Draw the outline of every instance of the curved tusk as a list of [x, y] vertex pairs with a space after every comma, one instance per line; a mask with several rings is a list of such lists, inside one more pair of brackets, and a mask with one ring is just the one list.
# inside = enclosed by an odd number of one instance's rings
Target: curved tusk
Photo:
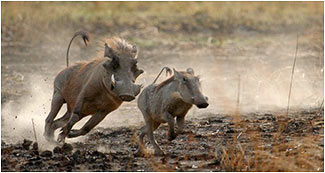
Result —
[[116, 81], [115, 80], [114, 74], [112, 74], [111, 79], [112, 85], [115, 85]]
[[135, 56], [134, 59], [137, 60], [138, 59], [138, 55], [139, 51], [138, 48]]
[[146, 82], [147, 81], [143, 78], [141, 81], [140, 85], [143, 87], [144, 85], [145, 87]]

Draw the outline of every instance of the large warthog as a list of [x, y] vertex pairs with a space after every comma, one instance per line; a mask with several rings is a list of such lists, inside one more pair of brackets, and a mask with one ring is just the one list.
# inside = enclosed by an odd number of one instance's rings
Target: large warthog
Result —
[[[171, 73], [171, 70], [165, 66], [161, 71], [153, 83], [145, 88], [139, 96], [138, 99], [138, 106], [142, 113], [145, 120], [146, 125], [141, 129], [139, 137], [140, 152], [144, 152], [144, 148], [143, 139], [145, 135], [147, 135], [150, 143], [153, 145], [156, 155], [163, 155], [164, 153], [156, 143], [153, 135], [153, 131], [157, 129], [161, 123], [168, 123], [169, 128], [168, 133], [168, 140], [172, 140], [176, 138], [177, 135], [182, 133], [184, 126], [185, 116], [193, 104], [200, 108], [205, 108], [209, 105], [207, 101], [208, 98], [204, 96], [201, 92], [199, 78], [196, 76], [194, 76], [194, 72], [192, 68], [188, 68], [187, 71], [181, 71], [179, 72], [174, 69], [174, 75], [168, 79], [158, 85], [154, 83], [165, 68], [167, 72]], [[174, 130], [175, 118], [177, 119], [177, 124], [178, 128], [175, 134]]]
[[[63, 70], [56, 76], [54, 83], [54, 91], [51, 106], [51, 110], [45, 122], [45, 130], [44, 135], [47, 140], [53, 140], [55, 130], [61, 127], [63, 127], [58, 137], [58, 142], [64, 142], [66, 137], [71, 138], [86, 134], [105, 118], [105, 116], [119, 107], [123, 101], [130, 101], [134, 100], [141, 90], [141, 86], [135, 84], [136, 78], [144, 71], [137, 68], [137, 59], [138, 51], [136, 46], [128, 43], [124, 40], [119, 38], [112, 38], [105, 41], [104, 57], [94, 59], [93, 61], [82, 63], [78, 63]], [[74, 124], [88, 115], [93, 115], [80, 130], [71, 130]], [[69, 48], [73, 39], [78, 35], [82, 36], [86, 44], [89, 39], [88, 33], [83, 32], [77, 32], [70, 42], [67, 53], [67, 63], [68, 61]], [[60, 118], [54, 121], [54, 119], [64, 103], [67, 103], [67, 112]]]

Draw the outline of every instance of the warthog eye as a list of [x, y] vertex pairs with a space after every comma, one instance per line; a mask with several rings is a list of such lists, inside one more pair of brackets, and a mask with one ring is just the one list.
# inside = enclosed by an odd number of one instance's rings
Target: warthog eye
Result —
[[186, 83], [187, 81], [187, 79], [185, 78], [183, 78], [183, 82]]

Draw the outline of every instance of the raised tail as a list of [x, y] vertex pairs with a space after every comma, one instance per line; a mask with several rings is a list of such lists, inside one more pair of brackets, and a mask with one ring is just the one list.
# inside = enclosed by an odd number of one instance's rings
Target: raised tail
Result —
[[84, 40], [85, 45], [87, 48], [89, 41], [90, 43], [90, 37], [88, 33], [84, 31], [79, 31], [75, 33], [70, 42], [68, 46], [66, 57], [67, 68], [69, 65], [69, 50], [73, 40], [74, 40], [74, 38], [80, 35], [81, 35], [83, 40]]
[[169, 73], [170, 76], [172, 74], [172, 70], [168, 67], [163, 67], [162, 69], [155, 79], [152, 84], [154, 84], [157, 80], [163, 71], [164, 70], [166, 70], [166, 77]]

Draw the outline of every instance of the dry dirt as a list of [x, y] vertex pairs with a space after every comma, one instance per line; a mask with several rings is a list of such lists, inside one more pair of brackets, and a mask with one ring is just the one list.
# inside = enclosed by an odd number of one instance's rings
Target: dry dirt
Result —
[[[156, 139], [167, 155], [159, 157], [151, 155], [142, 156], [138, 155], [135, 135], [138, 131], [139, 127], [102, 128], [98, 128], [88, 135], [84, 141], [67, 144], [57, 147], [52, 150], [39, 151], [33, 146], [32, 141], [25, 140], [15, 144], [7, 144], [2, 141], [2, 171], [232, 171], [231, 166], [225, 164], [225, 156], [230, 147], [235, 147], [240, 146], [247, 158], [253, 159], [251, 163], [242, 168], [242, 171], [254, 169], [254, 157], [258, 152], [277, 153], [281, 153], [286, 156], [281, 158], [284, 163], [286, 158], [297, 157], [301, 157], [301, 151], [310, 152], [305, 145], [304, 138], [308, 137], [308, 142], [313, 143], [316, 147], [320, 148], [324, 147], [323, 137], [324, 127], [323, 113], [311, 112], [300, 112], [289, 118], [285, 118], [271, 114], [255, 115], [257, 114], [250, 114], [235, 123], [231, 117], [226, 115], [218, 115], [213, 117], [200, 119], [194, 119], [187, 121], [185, 129], [188, 132], [179, 136], [172, 142], [166, 140], [167, 126], [163, 126], [156, 131]], [[315, 163], [321, 163], [324, 159], [322, 151], [319, 153], [313, 153], [313, 158], [306, 158], [305, 163], [299, 165], [301, 170], [306, 170], [323, 171], [323, 166], [313, 167], [316, 165], [309, 165], [308, 161], [312, 161]], [[275, 167], [269, 169], [273, 171], [292, 171], [290, 163], [287, 168]], [[279, 128], [282, 122], [286, 122], [285, 128], [279, 134]], [[261, 144], [259, 149], [254, 148], [256, 144]], [[274, 164], [270, 162], [267, 164]]]

